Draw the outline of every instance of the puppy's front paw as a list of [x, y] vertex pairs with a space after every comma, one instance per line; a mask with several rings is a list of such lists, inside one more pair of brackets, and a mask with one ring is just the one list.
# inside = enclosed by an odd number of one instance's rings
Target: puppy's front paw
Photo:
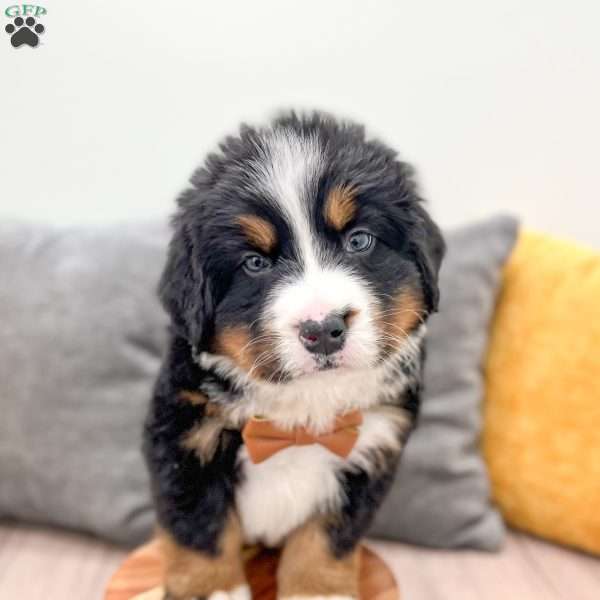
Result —
[[216, 591], [210, 594], [207, 600], [250, 600], [252, 599], [250, 588], [246, 583], [242, 585], [238, 586], [229, 591]]

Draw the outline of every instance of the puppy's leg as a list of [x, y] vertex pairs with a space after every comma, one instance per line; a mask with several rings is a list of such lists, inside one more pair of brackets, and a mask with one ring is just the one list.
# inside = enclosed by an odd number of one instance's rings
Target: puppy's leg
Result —
[[290, 535], [284, 547], [278, 572], [278, 597], [285, 600], [329, 597], [334, 600], [358, 599], [359, 548], [356, 546], [340, 555], [335, 556], [324, 522], [319, 520], [311, 520]]
[[365, 468], [352, 467], [338, 472], [338, 478], [345, 495], [341, 507], [324, 518], [311, 520], [290, 535], [284, 548], [278, 578], [280, 599], [325, 598], [339, 600], [358, 597], [359, 543], [368, 528], [392, 481], [396, 468], [406, 427], [406, 418], [402, 409], [395, 407], [380, 408], [390, 419], [397, 415], [396, 424], [397, 444], [394, 440], [372, 452]]
[[164, 557], [166, 598], [176, 600], [187, 600], [205, 598], [209, 600], [250, 600], [251, 596], [245, 580], [241, 555], [241, 537], [239, 519], [231, 512], [220, 538], [218, 551], [215, 555], [179, 545], [172, 536], [163, 530], [159, 535]]
[[145, 427], [144, 450], [151, 477], [166, 567], [165, 578], [167, 597], [176, 600], [190, 600], [194, 598], [209, 598], [213, 600], [245, 600], [251, 596], [244, 580], [241, 558], [241, 532], [234, 505], [234, 491], [237, 480], [236, 457], [242, 441], [240, 431], [226, 429], [217, 409], [198, 391], [203, 375], [191, 359], [188, 342], [175, 338], [166, 357], [157, 382]]

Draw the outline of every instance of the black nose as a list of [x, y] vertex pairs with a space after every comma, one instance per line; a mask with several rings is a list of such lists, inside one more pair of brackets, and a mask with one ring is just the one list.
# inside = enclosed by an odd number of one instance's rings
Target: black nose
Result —
[[321, 354], [331, 354], [339, 350], [343, 347], [345, 340], [347, 327], [343, 318], [337, 315], [329, 315], [320, 323], [313, 320], [304, 321], [300, 323], [299, 332], [299, 337], [305, 348], [311, 352]]

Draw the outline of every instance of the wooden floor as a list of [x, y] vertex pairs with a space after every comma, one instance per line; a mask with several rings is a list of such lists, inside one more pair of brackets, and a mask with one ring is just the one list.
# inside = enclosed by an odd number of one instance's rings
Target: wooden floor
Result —
[[[469, 551], [456, 552], [427, 550], [393, 543], [373, 542], [368, 543], [388, 564], [396, 576], [404, 600], [600, 600], [600, 560], [511, 532], [504, 551], [496, 555]], [[57, 531], [0, 523], [0, 599], [5, 600], [101, 600], [106, 583], [125, 555], [123, 551], [83, 536]]]
[[124, 558], [125, 552], [112, 546], [87, 537], [62, 531], [20, 526], [0, 524], [0, 600], [101, 600], [104, 587], [113, 572]]
[[369, 544], [387, 563], [398, 580], [402, 600], [600, 600], [600, 559], [562, 548], [512, 531], [508, 537], [503, 552], [491, 554], [471, 551], [437, 551], [396, 544], [377, 542]]

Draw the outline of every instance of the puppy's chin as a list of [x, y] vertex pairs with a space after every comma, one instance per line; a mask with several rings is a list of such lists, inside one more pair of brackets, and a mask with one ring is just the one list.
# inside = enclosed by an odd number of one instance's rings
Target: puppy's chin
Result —
[[334, 356], [317, 355], [310, 358], [304, 366], [296, 370], [296, 375], [292, 378], [294, 379], [319, 375], [321, 373], [333, 371], [342, 372], [348, 370], [348, 367], [341, 362], [340, 359]]
[[369, 368], [375, 362], [367, 355], [350, 354], [343, 351], [330, 354], [311, 354], [304, 352], [304, 354], [295, 366], [290, 371], [290, 379], [295, 379], [303, 377], [317, 376], [322, 373], [337, 373], [342, 374], [346, 372]]

